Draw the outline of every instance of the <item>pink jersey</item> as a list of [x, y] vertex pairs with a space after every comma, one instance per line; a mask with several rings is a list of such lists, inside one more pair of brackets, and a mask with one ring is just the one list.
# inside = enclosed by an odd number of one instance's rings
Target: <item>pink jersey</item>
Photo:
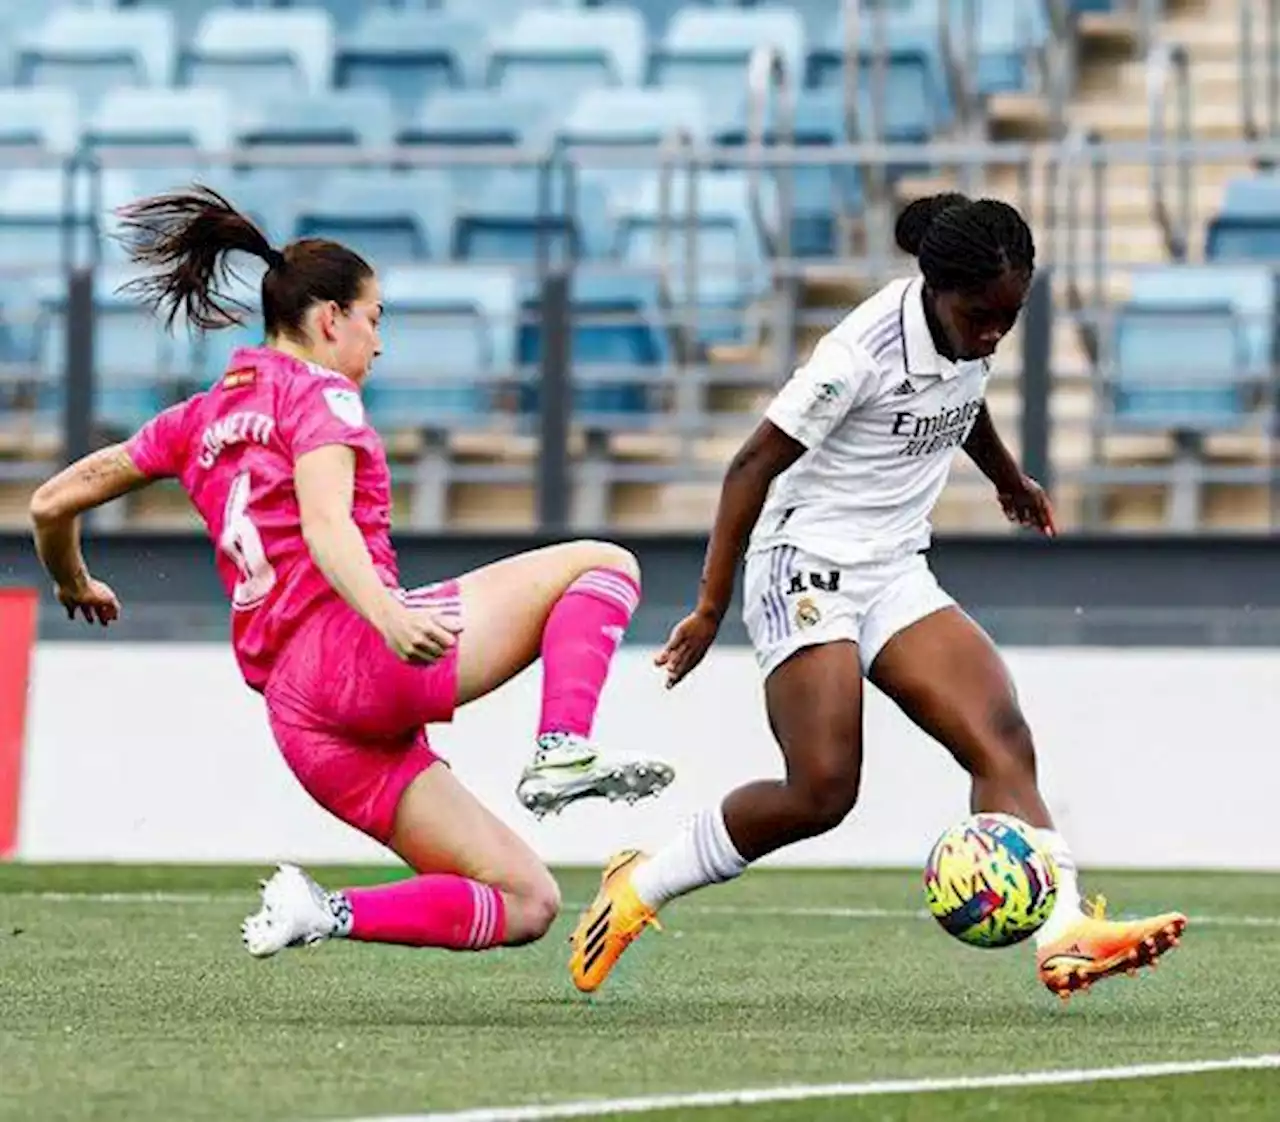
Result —
[[217, 549], [217, 567], [232, 604], [232, 635], [237, 658], [247, 684], [262, 691], [277, 657], [296, 628], [317, 606], [338, 597], [313, 561], [303, 537], [293, 475], [296, 459], [324, 445], [341, 444], [356, 449], [353, 518], [386, 585], [398, 587], [397, 561], [389, 537], [391, 499], [390, 474], [382, 442], [366, 420], [358, 389], [343, 376], [264, 347], [237, 349], [220, 384], [162, 412], [143, 427], [126, 446], [137, 467], [151, 478], [177, 477], [200, 514]]

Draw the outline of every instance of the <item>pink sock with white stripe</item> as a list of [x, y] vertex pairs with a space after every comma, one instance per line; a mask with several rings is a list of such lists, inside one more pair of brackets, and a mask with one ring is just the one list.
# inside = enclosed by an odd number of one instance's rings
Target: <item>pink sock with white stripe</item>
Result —
[[349, 889], [340, 894], [350, 906], [350, 926], [345, 937], [358, 941], [465, 950], [481, 950], [501, 945], [505, 936], [505, 901], [495, 888], [455, 875], [425, 875], [379, 886]]
[[538, 734], [561, 732], [590, 737], [598, 702], [614, 655], [640, 599], [640, 586], [628, 573], [606, 568], [593, 569], [577, 579], [565, 592], [553, 608], [543, 633], [541, 652], [543, 667], [543, 696]]

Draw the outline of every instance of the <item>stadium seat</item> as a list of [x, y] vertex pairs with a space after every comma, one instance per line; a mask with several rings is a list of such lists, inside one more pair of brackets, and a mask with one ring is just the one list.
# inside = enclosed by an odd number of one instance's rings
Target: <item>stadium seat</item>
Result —
[[[978, 92], [984, 96], [1027, 89], [1033, 76], [1028, 69], [1028, 58], [1045, 49], [1051, 37], [1051, 29], [1043, 0], [976, 0], [976, 24], [972, 31], [976, 39]], [[951, 25], [962, 44], [967, 33], [964, 21], [969, 0], [951, 0]]]
[[[388, 160], [393, 146], [394, 124], [390, 99], [384, 90], [367, 89], [335, 91], [318, 94], [279, 94], [243, 103], [235, 125], [235, 141], [242, 150], [266, 149], [281, 153], [278, 160], [272, 155], [261, 157], [246, 165], [260, 185], [270, 181], [278, 185], [278, 189], [302, 195], [318, 181], [351, 165], [343, 150], [382, 153]], [[319, 145], [339, 150], [321, 160], [306, 151]], [[289, 160], [287, 149], [298, 149], [304, 158]]]
[[[147, 308], [134, 295], [119, 290], [138, 275], [134, 270], [102, 268], [94, 276], [95, 329], [94, 334], [95, 374], [94, 414], [96, 423], [119, 436], [130, 433], [178, 396], [179, 386], [190, 379], [194, 370], [190, 337], [181, 325], [171, 333], [161, 330]], [[66, 287], [61, 281], [49, 284], [41, 294], [38, 339], [41, 391], [37, 400], [37, 411], [50, 414], [62, 407], [61, 374], [66, 364]]]
[[[662, 41], [674, 16], [683, 9], [712, 6], [724, 0], [582, 0], [582, 6], [588, 8], [614, 8], [625, 7], [637, 10], [644, 20], [648, 39], [655, 44]], [[830, 0], [816, 0], [822, 3], [830, 3]]]
[[189, 48], [182, 53], [182, 67], [185, 84], [215, 86], [233, 90], [239, 100], [294, 93], [320, 93], [332, 86], [334, 39], [333, 26], [326, 12], [311, 10], [246, 10], [218, 9], [203, 19]]
[[[880, 105], [875, 94], [878, 82], [871, 28], [860, 28], [859, 40], [858, 99], [859, 131], [862, 136], [900, 143], [922, 143], [951, 124], [955, 112], [942, 58], [938, 21], [919, 0], [907, 0], [907, 5], [887, 11], [885, 33], [888, 50], [884, 60], [885, 97]], [[807, 70], [810, 87], [842, 89], [845, 79], [845, 32], [843, 10], [832, 17], [831, 27], [809, 56]], [[936, 0], [922, 0], [931, 6]]]
[[[482, 89], [443, 92], [429, 99], [415, 118], [399, 132], [398, 141], [406, 147], [446, 147], [476, 149], [504, 149], [523, 146], [536, 147], [554, 126], [554, 113], [540, 101], [504, 91]], [[497, 169], [506, 177], [517, 177], [530, 172], [531, 165], [524, 165], [525, 172], [512, 166], [506, 153], [499, 151], [490, 159], [455, 163], [447, 168], [460, 192], [477, 192]]]
[[453, 190], [445, 177], [436, 171], [420, 171], [392, 174], [377, 170], [350, 171], [326, 174], [315, 193], [298, 208], [293, 237], [325, 237], [347, 244], [379, 267], [408, 260], [447, 257], [450, 248], [452, 220]]
[[231, 146], [231, 95], [220, 89], [189, 88], [181, 89], [142, 89], [125, 87], [108, 92], [85, 126], [82, 140], [89, 148], [130, 147], [188, 147], [210, 153], [226, 152]]
[[567, 200], [568, 188], [557, 168], [550, 170], [544, 183], [533, 175], [492, 177], [475, 198], [462, 197], [458, 201], [453, 254], [462, 259], [473, 261], [564, 264], [579, 257], [589, 257], [609, 253], [612, 241], [605, 186], [595, 179], [578, 179], [570, 206]]
[[173, 81], [176, 58], [176, 35], [172, 14], [161, 8], [116, 11], [107, 9], [64, 8], [56, 10], [20, 40], [16, 71], [18, 85], [63, 86], [76, 92], [84, 108], [90, 108], [107, 90], [121, 85], [166, 86]]
[[1207, 231], [1206, 257], [1219, 261], [1280, 261], [1280, 173], [1233, 180], [1227, 184], [1222, 210], [1211, 222]]
[[[96, 235], [116, 208], [137, 197], [135, 181], [125, 172], [110, 170], [100, 172], [96, 195], [87, 173], [78, 173], [69, 185], [64, 171], [26, 168], [0, 177], [0, 266], [59, 269], [68, 263], [68, 250], [74, 263], [88, 263], [96, 253]], [[72, 207], [69, 220], [64, 206], [70, 185]]]
[[465, 10], [455, 13], [374, 10], [349, 34], [341, 39], [335, 62], [335, 83], [342, 88], [381, 88], [390, 94], [399, 120], [406, 121], [416, 114], [427, 95], [442, 89], [479, 85], [486, 55], [487, 31], [478, 16]]
[[707, 140], [709, 135], [708, 113], [704, 99], [699, 90], [684, 88], [607, 87], [584, 91], [576, 100], [568, 114], [556, 129], [557, 138], [564, 143], [598, 146], [610, 144], [629, 145], [659, 145], [670, 140], [678, 131], [684, 131], [695, 144]]
[[[761, 179], [761, 213], [767, 228], [762, 230], [753, 215], [751, 182], [742, 172], [713, 172], [697, 175], [692, 205], [686, 172], [672, 175], [665, 204], [659, 175], [647, 175], [633, 192], [614, 199], [613, 208], [618, 217], [618, 256], [630, 264], [661, 269], [674, 303], [690, 300], [703, 313], [695, 335], [702, 344], [739, 341], [742, 333], [741, 315], [733, 314], [767, 289], [767, 241], [775, 235], [777, 219], [777, 195], [771, 180]], [[687, 243], [687, 232], [693, 226], [695, 239], [691, 255]]]
[[[573, 396], [574, 418], [589, 427], [604, 428], [626, 425], [626, 417], [648, 412], [647, 382], [643, 377], [634, 381], [617, 379], [631, 368], [656, 368], [671, 362], [671, 349], [663, 318], [660, 284], [654, 274], [602, 273], [586, 267], [573, 274], [570, 295], [573, 324], [571, 342], [572, 367], [576, 384]], [[519, 360], [523, 367], [535, 366], [541, 361], [543, 336], [539, 302], [535, 299], [526, 302], [519, 333]], [[521, 410], [534, 415], [540, 409], [540, 395], [536, 382], [521, 391]]]
[[[773, 169], [769, 173], [781, 191], [786, 178], [790, 176], [791, 206], [790, 252], [795, 256], [810, 258], [825, 257], [837, 252], [838, 216], [856, 214], [861, 211], [863, 199], [862, 173], [858, 167], [834, 166], [820, 151], [845, 142], [845, 102], [841, 90], [829, 90], [801, 91], [795, 105], [790, 139], [796, 148], [815, 148], [815, 163], [797, 163], [788, 168]], [[737, 147], [749, 141], [748, 105], [743, 103], [730, 126], [716, 138], [720, 143]], [[761, 139], [767, 144], [783, 143], [773, 101], [766, 108]]]
[[79, 143], [79, 110], [75, 94], [68, 89], [52, 87], [26, 89], [0, 88], [0, 149], [38, 147], [50, 155], [68, 156], [75, 151]]
[[1169, 266], [1136, 274], [1131, 298], [1117, 311], [1113, 340], [1114, 388], [1113, 414], [1117, 425], [1128, 428], [1176, 429], [1197, 432], [1239, 427], [1249, 411], [1250, 387], [1270, 370], [1275, 330], [1275, 283], [1269, 269], [1202, 266]]
[[367, 11], [377, 10], [379, 6], [387, 9], [393, 0], [274, 0], [274, 7], [301, 9], [322, 10], [328, 14], [336, 29], [340, 31], [348, 30], [356, 25]]
[[528, 97], [564, 105], [585, 89], [603, 85], [634, 86], [642, 82], [646, 63], [644, 26], [637, 12], [623, 9], [583, 10], [534, 9], [521, 14], [507, 31], [496, 34], [488, 69], [488, 84]]
[[804, 74], [805, 40], [803, 25], [795, 12], [785, 8], [766, 8], [737, 10], [691, 8], [677, 13], [660, 45], [652, 53], [650, 76], [655, 85], [693, 87], [702, 93], [710, 110], [725, 103], [735, 105], [746, 93], [749, 60], [758, 48], [771, 47], [780, 52], [788, 74], [797, 77]]
[[371, 412], [393, 427], [435, 428], [483, 422], [492, 402], [495, 378], [514, 374], [518, 306], [516, 278], [511, 272], [494, 267], [405, 266], [386, 269], [381, 276], [385, 313], [381, 331], [384, 349], [365, 394]]
[[[187, 42], [197, 28], [200, 20], [212, 10], [238, 1], [236, 0], [164, 0], [163, 6], [173, 14], [178, 43]], [[115, 7], [122, 9], [153, 8], [157, 6], [156, 0], [115, 0]]]

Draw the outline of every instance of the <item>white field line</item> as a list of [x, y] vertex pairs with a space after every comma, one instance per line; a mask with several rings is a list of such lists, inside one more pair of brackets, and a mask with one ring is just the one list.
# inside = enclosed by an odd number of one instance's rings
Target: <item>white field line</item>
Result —
[[[930, 916], [926, 910], [892, 909], [869, 907], [782, 907], [763, 905], [702, 905], [682, 903], [677, 906], [682, 915], [839, 919], [854, 921], [896, 921], [926, 919]], [[230, 890], [225, 892], [144, 892], [87, 893], [67, 892], [0, 892], [0, 905], [6, 900], [17, 900], [29, 902], [133, 905], [140, 904], [206, 904], [251, 901], [257, 897], [243, 891]], [[1280, 928], [1280, 915], [1208, 915], [1190, 915], [1189, 921], [1196, 926], [1236, 928]], [[564, 913], [571, 914], [586, 906], [586, 902], [565, 902]]]
[[983, 1090], [1015, 1089], [1086, 1084], [1230, 1071], [1280, 1069], [1280, 1053], [1218, 1060], [1156, 1063], [1118, 1067], [1011, 1073], [986, 1076], [801, 1085], [766, 1088], [645, 1096], [595, 1101], [586, 1101], [364, 1118], [352, 1122], [549, 1122], [553, 1120], [641, 1114], [666, 1110], [722, 1107], [811, 1100]]

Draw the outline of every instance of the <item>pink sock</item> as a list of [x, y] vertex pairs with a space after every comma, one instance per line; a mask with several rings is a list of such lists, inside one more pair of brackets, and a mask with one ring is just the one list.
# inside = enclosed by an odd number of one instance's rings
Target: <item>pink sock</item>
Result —
[[589, 571], [572, 583], [553, 608], [542, 636], [543, 696], [538, 733], [561, 732], [590, 737], [598, 702], [613, 657], [640, 599], [640, 585], [629, 575], [617, 570], [602, 568]]
[[505, 937], [505, 905], [502, 895], [494, 888], [457, 875], [425, 875], [374, 887], [349, 889], [341, 893], [351, 908], [349, 938], [359, 941], [466, 950], [481, 950], [500, 945]]

